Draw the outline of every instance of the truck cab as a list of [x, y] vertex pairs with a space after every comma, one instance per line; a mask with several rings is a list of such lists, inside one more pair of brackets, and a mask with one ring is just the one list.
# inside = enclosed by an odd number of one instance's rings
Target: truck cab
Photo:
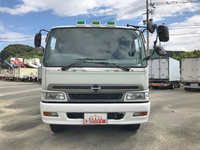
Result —
[[[101, 25], [99, 21], [93, 21], [91, 25], [86, 25], [85, 21], [78, 21], [76, 26], [62, 26], [52, 28], [48, 34], [46, 40], [46, 45], [44, 49], [44, 55], [42, 67], [42, 95], [40, 105], [40, 109], [43, 122], [49, 124], [52, 131], [55, 132], [59, 132], [63, 131], [66, 125], [125, 125], [133, 130], [139, 129], [141, 123], [147, 122], [150, 114], [150, 108], [148, 82], [148, 69], [147, 58], [144, 42], [144, 38], [141, 30], [133, 27], [117, 27], [114, 22], [109, 22], [105, 25]], [[37, 33], [35, 38], [35, 42], [37, 47], [41, 45], [41, 33]]]

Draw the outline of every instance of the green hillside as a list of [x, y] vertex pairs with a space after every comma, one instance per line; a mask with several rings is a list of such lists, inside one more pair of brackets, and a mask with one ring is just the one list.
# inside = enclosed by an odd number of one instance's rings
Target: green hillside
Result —
[[[174, 51], [166, 50], [167, 54], [168, 55], [164, 57], [173, 57], [174, 55], [178, 56], [180, 52], [181, 53], [186, 53], [183, 51]], [[161, 58], [161, 56], [160, 56], [155, 53], [154, 54], [151, 58]], [[150, 54], [152, 54], [153, 50], [154, 49], [150, 49]]]

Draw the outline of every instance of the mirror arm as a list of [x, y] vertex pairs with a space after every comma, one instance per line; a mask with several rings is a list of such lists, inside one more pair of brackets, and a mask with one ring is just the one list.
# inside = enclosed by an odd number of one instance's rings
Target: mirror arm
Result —
[[41, 33], [41, 31], [45, 31], [49, 33], [49, 31], [44, 29], [42, 29], [38, 32]]
[[144, 61], [145, 60], [149, 60], [151, 56], [152, 57], [154, 55], [155, 51], [153, 50], [152, 54], [148, 56], [147, 56], [142, 60]]
[[136, 26], [127, 24], [127, 28], [128, 27], [141, 28], [145, 28], [146, 29], [148, 27], [144, 26]]
[[157, 43], [158, 38], [158, 34], [157, 33], [156, 40], [154, 41], [154, 45], [153, 47], [154, 49]]
[[145, 57], [143, 60], [149, 60], [151, 56], [152, 57], [154, 55], [155, 51], [155, 47], [157, 43], [158, 38], [158, 34], [157, 33], [156, 40], [154, 42], [154, 46], [153, 47], [154, 49], [151, 55]]
[[142, 33], [143, 33], [148, 29], [144, 29], [143, 31], [142, 29]]

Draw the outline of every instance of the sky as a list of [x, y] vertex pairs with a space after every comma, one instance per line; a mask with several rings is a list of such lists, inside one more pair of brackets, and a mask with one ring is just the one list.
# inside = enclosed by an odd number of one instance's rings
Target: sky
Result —
[[[34, 46], [34, 35], [39, 32], [40, 29], [44, 29], [49, 30], [53, 27], [58, 26], [65, 26], [76, 25], [76, 21], [86, 21], [86, 24], [90, 24], [94, 20], [99, 20], [102, 24], [106, 24], [106, 21], [115, 21], [117, 26], [126, 26], [127, 24], [143, 26], [143, 21], [146, 20], [146, 0], [80, 0], [11, 0], [0, 0], [0, 52], [7, 46], [11, 44], [22, 44], [32, 46]], [[170, 41], [161, 43], [164, 49], [174, 51], [187, 51], [200, 50], [200, 0], [149, 0], [149, 12], [150, 18], [152, 18], [155, 24], [159, 25], [164, 23], [169, 29]], [[152, 49], [156, 34], [150, 34], [150, 47]], [[45, 40], [45, 33], [43, 31], [42, 33]], [[43, 39], [42, 45], [45, 46], [45, 43]]]

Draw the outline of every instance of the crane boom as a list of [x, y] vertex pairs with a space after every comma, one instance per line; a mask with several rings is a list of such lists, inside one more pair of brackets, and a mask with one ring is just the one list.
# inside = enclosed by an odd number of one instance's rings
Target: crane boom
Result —
[[18, 68], [22, 68], [18, 65], [19, 64], [14, 61], [14, 60], [10, 60], [16, 65], [17, 65]]
[[20, 64], [25, 68], [27, 67], [22, 63], [24, 62], [22, 62], [17, 58], [14, 59], [17, 60], [19, 63]]
[[19, 63], [20, 64], [25, 68], [26, 68], [26, 65], [25, 67], [23, 62], [22, 62], [17, 58], [14, 59], [17, 60]]
[[14, 69], [14, 67], [5, 60], [3, 61], [6, 62], [12, 69], [13, 71]]

